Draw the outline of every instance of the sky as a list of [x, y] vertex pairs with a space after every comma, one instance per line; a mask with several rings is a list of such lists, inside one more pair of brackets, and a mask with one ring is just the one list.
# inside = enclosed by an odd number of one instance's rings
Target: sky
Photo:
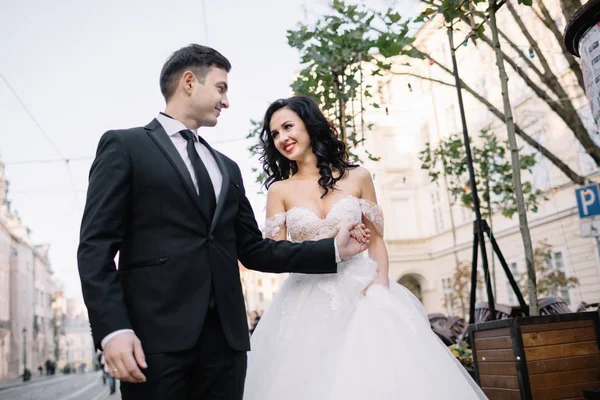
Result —
[[[161, 66], [173, 51], [190, 43], [201, 43], [216, 48], [230, 60], [233, 67], [229, 77], [230, 109], [223, 112], [216, 127], [200, 130], [207, 141], [237, 162], [243, 172], [247, 192], [260, 225], [264, 219], [265, 196], [260, 194], [251, 169], [260, 165], [246, 150], [253, 143], [244, 139], [250, 127], [249, 119], [259, 119], [272, 101], [292, 94], [289, 87], [293, 76], [300, 68], [298, 53], [287, 45], [286, 32], [301, 22], [309, 22], [327, 11], [327, 0], [195, 0], [146, 1], [105, 0], [101, 2], [76, 0], [0, 0], [0, 159], [6, 166], [11, 206], [30, 229], [33, 242], [50, 244], [50, 259], [57, 280], [63, 284], [67, 297], [79, 297], [80, 289], [76, 260], [79, 231], [89, 170], [100, 136], [107, 130], [146, 125], [165, 107], [158, 85]], [[408, 0], [369, 0], [369, 6], [405, 8]]]

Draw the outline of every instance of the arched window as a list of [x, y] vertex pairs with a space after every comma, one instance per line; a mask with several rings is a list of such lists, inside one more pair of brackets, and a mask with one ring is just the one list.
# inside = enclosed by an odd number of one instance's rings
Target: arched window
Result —
[[402, 285], [412, 292], [419, 300], [420, 301], [422, 301], [422, 292], [421, 285], [417, 279], [414, 276], [410, 275], [405, 275], [397, 282]]

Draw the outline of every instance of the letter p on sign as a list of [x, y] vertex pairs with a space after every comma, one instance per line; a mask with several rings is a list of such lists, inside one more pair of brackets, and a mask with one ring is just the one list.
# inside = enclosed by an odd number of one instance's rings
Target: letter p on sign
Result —
[[579, 212], [579, 215], [581, 219], [594, 217], [600, 215], [600, 195], [599, 184], [592, 184], [577, 189], [575, 190]]

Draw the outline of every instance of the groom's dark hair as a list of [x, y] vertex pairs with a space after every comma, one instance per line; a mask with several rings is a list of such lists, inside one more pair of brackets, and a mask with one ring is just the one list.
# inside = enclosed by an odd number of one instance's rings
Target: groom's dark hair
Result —
[[191, 44], [174, 52], [164, 64], [160, 76], [160, 89], [167, 102], [175, 92], [176, 87], [182, 73], [187, 70], [191, 70], [202, 83], [210, 67], [215, 66], [223, 69], [229, 72], [231, 69], [230, 61], [217, 51], [209, 47], [196, 44]]

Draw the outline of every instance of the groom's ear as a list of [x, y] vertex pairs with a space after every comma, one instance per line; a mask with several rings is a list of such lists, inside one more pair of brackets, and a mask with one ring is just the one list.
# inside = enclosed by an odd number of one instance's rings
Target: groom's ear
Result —
[[193, 87], [193, 81], [197, 79], [193, 73], [193, 72], [188, 70], [183, 73], [182, 76], [180, 80], [180, 84], [182, 84], [184, 89], [186, 93], [191, 94]]

